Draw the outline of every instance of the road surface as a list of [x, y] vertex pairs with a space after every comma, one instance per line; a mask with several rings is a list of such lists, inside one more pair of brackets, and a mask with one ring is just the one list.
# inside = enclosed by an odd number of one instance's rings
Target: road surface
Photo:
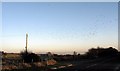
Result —
[[57, 71], [120, 71], [120, 60], [116, 59], [118, 58], [112, 57], [114, 58], [109, 57], [107, 58], [105, 58], [93, 60], [82, 61], [78, 61], [74, 62], [74, 64], [75, 66], [61, 69], [54, 70]]

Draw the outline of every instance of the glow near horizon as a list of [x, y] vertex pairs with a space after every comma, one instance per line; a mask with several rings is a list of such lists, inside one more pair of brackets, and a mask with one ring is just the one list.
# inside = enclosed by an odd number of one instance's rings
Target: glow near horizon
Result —
[[80, 53], [80, 52], [84, 52], [88, 50], [89, 48], [98, 46], [107, 47], [111, 46], [117, 48], [118, 46], [118, 40], [117, 42], [118, 36], [118, 22], [117, 24], [118, 18], [118, 7], [117, 3], [44, 3], [40, 2], [42, 3], [3, 3], [2, 10], [3, 14], [2, 18], [3, 24], [2, 29], [3, 27], [3, 41], [2, 50], [9, 52], [19, 52], [24, 49], [25, 45], [25, 37], [26, 31], [28, 34], [29, 41], [28, 43], [28, 47], [30, 51], [37, 52], [49, 52], [47, 51], [54, 52], [71, 52], [76, 51]]

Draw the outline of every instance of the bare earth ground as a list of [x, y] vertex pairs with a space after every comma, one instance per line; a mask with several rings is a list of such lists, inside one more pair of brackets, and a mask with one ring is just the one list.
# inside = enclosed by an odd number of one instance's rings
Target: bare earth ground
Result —
[[1, 60], [3, 60], [2, 63], [2, 71], [120, 71], [120, 60], [116, 57], [99, 58], [97, 59], [85, 59], [77, 61], [66, 61], [56, 62], [55, 60], [51, 60], [47, 61], [48, 66], [47, 64], [46, 66], [46, 62], [29, 63], [23, 63], [20, 58], [19, 55], [15, 55], [11, 54], [13, 55], [7, 55], [7, 57], [5, 57]]

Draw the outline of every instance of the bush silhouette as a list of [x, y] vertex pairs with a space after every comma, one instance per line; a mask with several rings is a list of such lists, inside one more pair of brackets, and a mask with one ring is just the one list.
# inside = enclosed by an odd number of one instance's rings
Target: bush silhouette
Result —
[[35, 62], [39, 62], [40, 60], [40, 58], [37, 54], [24, 51], [25, 52], [21, 52], [21, 57], [23, 61], [24, 59], [24, 62], [28, 63]]
[[87, 51], [87, 56], [90, 58], [94, 58], [103, 57], [110, 56], [114, 56], [118, 54], [118, 50], [116, 50], [116, 49], [112, 47], [107, 48], [103, 48], [97, 47], [99, 48], [93, 48], [89, 49], [88, 53]]

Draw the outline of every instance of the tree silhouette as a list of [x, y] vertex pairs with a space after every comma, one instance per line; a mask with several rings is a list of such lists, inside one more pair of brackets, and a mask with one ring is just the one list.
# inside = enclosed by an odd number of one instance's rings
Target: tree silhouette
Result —
[[103, 48], [97, 47], [99, 48], [94, 48], [88, 49], [90, 50], [86, 53], [88, 57], [93, 58], [104, 57], [109, 56], [113, 56], [117, 55], [118, 51], [117, 49], [116, 51], [116, 49], [112, 47], [107, 48]]
[[27, 63], [36, 62], [40, 61], [40, 58], [37, 54], [29, 52], [24, 51], [22, 52], [21, 53], [21, 57], [23, 60], [23, 61]]

